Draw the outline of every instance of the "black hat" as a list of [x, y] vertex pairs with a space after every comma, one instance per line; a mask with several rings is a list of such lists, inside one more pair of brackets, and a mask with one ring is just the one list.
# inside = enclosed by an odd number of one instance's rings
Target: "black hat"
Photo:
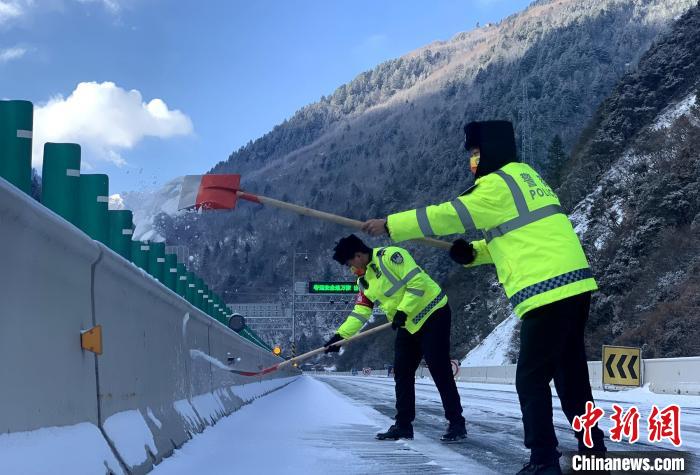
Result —
[[357, 252], [362, 252], [371, 255], [372, 249], [365, 245], [363, 241], [353, 234], [350, 235], [340, 239], [335, 246], [334, 251], [333, 259], [343, 265], [345, 265], [349, 259], [353, 258]]
[[489, 121], [471, 122], [464, 126], [465, 140], [464, 144], [466, 151], [476, 147], [480, 148], [480, 160], [476, 175], [477, 178], [497, 170], [506, 164], [512, 162], [517, 162], [517, 156], [513, 126], [511, 122], [498, 120], [499, 121]]

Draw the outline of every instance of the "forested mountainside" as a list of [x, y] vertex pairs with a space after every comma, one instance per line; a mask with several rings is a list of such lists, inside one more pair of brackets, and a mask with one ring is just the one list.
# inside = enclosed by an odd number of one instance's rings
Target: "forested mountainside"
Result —
[[672, 32], [662, 38], [644, 55], [635, 71], [625, 76], [598, 110], [595, 117], [577, 145], [560, 193], [569, 209], [575, 208], [572, 218], [593, 262], [601, 290], [593, 301], [589, 337], [590, 353], [599, 354], [601, 341], [642, 347], [645, 357], [666, 357], [700, 355], [700, 151], [700, 7], [695, 7], [676, 23]]
[[[563, 175], [567, 184], [580, 161], [578, 144], [573, 162], [567, 166], [568, 154], [597, 109], [621, 79], [637, 74], [638, 60], [673, 21], [694, 5], [695, 1], [563, 0], [534, 2], [528, 9], [499, 23], [456, 35], [452, 40], [432, 44], [362, 74], [327, 97], [305, 107], [264, 136], [244, 146], [210, 171], [214, 173], [241, 173], [243, 187], [254, 192], [359, 219], [364, 219], [453, 198], [471, 184], [461, 146], [461, 126], [468, 120], [504, 118], [515, 122], [521, 157], [536, 167], [555, 186]], [[295, 277], [299, 280], [349, 278], [329, 257], [335, 240], [348, 233], [347, 229], [243, 202], [235, 212], [159, 216], [156, 225], [171, 243], [189, 245], [199, 272], [213, 287], [232, 300], [244, 292], [291, 286], [292, 254], [309, 250], [310, 265]], [[491, 268], [466, 272], [452, 264], [444, 253], [407, 244], [421, 265], [447, 287], [453, 307], [453, 343], [455, 356], [462, 356], [510, 313]], [[343, 315], [305, 315], [298, 328], [315, 341], [332, 333]], [[355, 364], [391, 361], [389, 336], [355, 359]], [[341, 361], [363, 351], [359, 344], [356, 350], [349, 350]], [[587, 195], [586, 185], [577, 186], [581, 200]], [[567, 194], [567, 202], [572, 210], [577, 196]], [[279, 342], [284, 335], [271, 333], [266, 336]], [[388, 243], [369, 239], [372, 245]]]

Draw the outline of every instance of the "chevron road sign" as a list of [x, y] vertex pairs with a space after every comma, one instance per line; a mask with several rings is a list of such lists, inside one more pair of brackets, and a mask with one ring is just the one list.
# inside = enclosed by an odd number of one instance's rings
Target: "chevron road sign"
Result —
[[610, 346], [604, 345], [602, 355], [603, 371], [603, 385], [636, 386], [641, 386], [641, 348], [628, 347]]

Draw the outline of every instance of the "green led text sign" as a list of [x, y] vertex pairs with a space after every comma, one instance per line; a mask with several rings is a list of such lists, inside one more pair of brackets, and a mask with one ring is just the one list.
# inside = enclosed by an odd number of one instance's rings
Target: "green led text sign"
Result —
[[309, 282], [309, 293], [318, 294], [355, 294], [359, 292], [359, 288], [356, 282]]

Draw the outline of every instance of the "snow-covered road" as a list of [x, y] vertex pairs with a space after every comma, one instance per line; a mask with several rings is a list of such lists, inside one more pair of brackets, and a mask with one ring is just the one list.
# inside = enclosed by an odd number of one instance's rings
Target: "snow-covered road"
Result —
[[[516, 473], [527, 460], [529, 454], [523, 446], [522, 437], [523, 433], [520, 408], [514, 386], [458, 382], [458, 388], [468, 428], [468, 439], [466, 443], [448, 445], [450, 449], [499, 473]], [[608, 417], [612, 412], [612, 404], [616, 403], [626, 409], [636, 405], [642, 415], [640, 423], [640, 439], [636, 444], [606, 442], [609, 450], [620, 451], [683, 450], [694, 453], [694, 466], [698, 468], [698, 455], [700, 451], [700, 397], [660, 395], [641, 389], [619, 392], [593, 391], [597, 406], [602, 407], [606, 414], [600, 425], [607, 434], [612, 424]], [[387, 416], [394, 415], [394, 379], [375, 377], [324, 376], [319, 378], [343, 394]], [[416, 419], [413, 429], [432, 440], [436, 440], [446, 427], [438, 392], [430, 379], [416, 380]], [[662, 408], [670, 404], [680, 404], [682, 411], [682, 447], [676, 449], [668, 442], [652, 444], [646, 441], [646, 417], [650, 414], [652, 403]], [[562, 451], [576, 451], [576, 441], [560, 406], [558, 398], [554, 395], [553, 402], [555, 427]], [[473, 473], [465, 471], [458, 473]]]
[[[194, 438], [157, 467], [153, 473], [160, 475], [201, 473], [206, 474], [260, 474], [285, 473], [289, 474], [458, 473], [462, 474], [515, 473], [528, 458], [522, 443], [522, 428], [517, 397], [513, 386], [458, 383], [469, 431], [466, 443], [445, 445], [437, 441], [445, 426], [438, 394], [430, 379], [417, 380], [417, 417], [415, 423], [416, 438], [412, 441], [382, 442], [374, 440], [374, 433], [389, 427], [394, 411], [394, 380], [379, 377], [347, 376], [302, 376], [287, 386], [244, 407]], [[609, 415], [613, 401], [627, 408], [634, 403], [645, 419], [653, 402], [662, 407], [671, 403], [681, 404], [683, 413], [682, 426], [683, 450], [698, 454], [700, 450], [700, 397], [661, 396], [639, 389], [620, 393], [596, 393], [597, 402]], [[555, 423], [562, 450], [575, 450], [575, 440], [555, 398]], [[670, 444], [651, 444], [646, 441], [646, 424], [641, 422], [643, 440], [633, 445], [632, 450], [673, 450]], [[631, 450], [626, 444], [608, 444], [612, 450]], [[606, 417], [603, 427], [606, 431], [610, 425]]]

